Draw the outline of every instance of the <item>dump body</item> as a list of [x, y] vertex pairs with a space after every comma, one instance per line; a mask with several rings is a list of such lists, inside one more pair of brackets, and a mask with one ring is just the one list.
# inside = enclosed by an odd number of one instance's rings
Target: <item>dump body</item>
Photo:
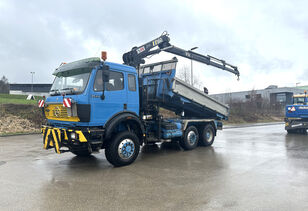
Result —
[[155, 103], [162, 107], [175, 112], [183, 117], [190, 118], [209, 118], [221, 120], [226, 120], [229, 113], [229, 107], [215, 100], [205, 93], [176, 77], [176, 66], [177, 60], [166, 61], [158, 63], [142, 66], [139, 71], [142, 83], [141, 85], [143, 90], [142, 103], [144, 107], [150, 104]]

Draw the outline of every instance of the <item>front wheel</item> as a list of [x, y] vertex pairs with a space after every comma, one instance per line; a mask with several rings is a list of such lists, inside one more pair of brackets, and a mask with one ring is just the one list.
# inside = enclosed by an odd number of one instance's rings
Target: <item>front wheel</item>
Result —
[[186, 150], [191, 150], [197, 147], [199, 138], [199, 134], [197, 128], [194, 126], [190, 126], [185, 130], [184, 135], [184, 136], [179, 142], [181, 147], [185, 149]]
[[112, 141], [108, 144], [105, 150], [105, 154], [106, 158], [110, 163], [116, 167], [118, 167], [128, 165], [135, 161], [139, 153], [140, 147], [139, 140], [137, 136], [133, 133], [128, 131], [124, 131], [116, 135]]

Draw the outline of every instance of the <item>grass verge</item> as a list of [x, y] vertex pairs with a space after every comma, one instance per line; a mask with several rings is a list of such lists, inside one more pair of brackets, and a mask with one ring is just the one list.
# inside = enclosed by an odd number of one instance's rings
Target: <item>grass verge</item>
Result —
[[32, 105], [36, 105], [38, 100], [42, 99], [42, 97], [40, 96], [34, 96], [35, 98], [35, 100], [26, 100], [27, 96], [25, 95], [16, 95], [4, 94], [0, 94], [0, 104], [23, 104]]

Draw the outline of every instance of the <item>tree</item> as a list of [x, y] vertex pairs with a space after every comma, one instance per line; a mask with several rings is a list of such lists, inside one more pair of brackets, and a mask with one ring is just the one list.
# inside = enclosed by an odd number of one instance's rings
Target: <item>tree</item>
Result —
[[[185, 82], [189, 84], [191, 84], [191, 72], [190, 68], [186, 65], [184, 65], [180, 70], [179, 68], [177, 74], [178, 78], [179, 78]], [[202, 89], [203, 92], [203, 85], [199, 78], [195, 73], [194, 75], [193, 86], [199, 89]]]
[[180, 69], [178, 69], [177, 75], [180, 79], [189, 84], [190, 84], [191, 81], [190, 80], [191, 77], [190, 70], [188, 67], [189, 66], [184, 65], [186, 66], [184, 66]]
[[0, 81], [0, 93], [10, 94], [9, 93], [9, 84], [8, 79], [4, 76], [3, 76]]

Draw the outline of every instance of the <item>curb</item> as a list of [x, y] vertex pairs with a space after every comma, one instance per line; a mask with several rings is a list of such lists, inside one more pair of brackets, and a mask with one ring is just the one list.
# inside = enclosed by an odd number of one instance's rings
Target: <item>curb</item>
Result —
[[40, 132], [34, 132], [32, 133], [23, 133], [9, 134], [0, 134], [0, 137], [5, 137], [16, 136], [29, 135], [33, 135], [40, 134]]
[[[252, 127], [264, 126], [273, 125], [280, 125], [285, 123], [283, 122], [271, 122], [269, 123], [257, 123], [247, 124], [231, 125], [227, 125], [223, 127], [224, 130], [229, 129], [239, 128]], [[0, 134], [0, 137], [5, 137], [16, 136], [29, 135], [33, 135], [40, 134], [40, 132], [35, 132], [33, 133], [25, 133], [9, 134]]]
[[250, 127], [266, 126], [271, 125], [281, 125], [285, 123], [283, 122], [271, 122], [269, 123], [257, 123], [247, 124], [231, 125], [227, 125], [224, 127], [222, 128], [225, 129], [241, 128]]

